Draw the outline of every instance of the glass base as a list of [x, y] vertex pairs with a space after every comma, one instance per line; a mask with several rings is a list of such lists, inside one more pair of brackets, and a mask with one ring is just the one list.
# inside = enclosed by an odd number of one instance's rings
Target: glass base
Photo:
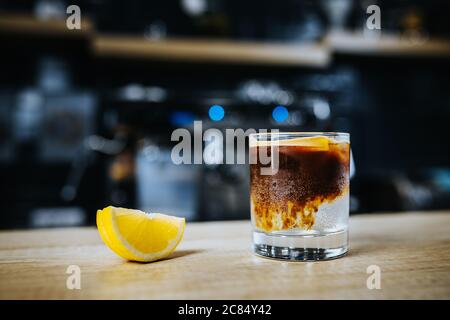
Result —
[[253, 250], [255, 254], [265, 257], [284, 260], [303, 261], [315, 261], [335, 259], [346, 255], [348, 248], [348, 231], [343, 231], [325, 234], [298, 235], [290, 234], [268, 234], [256, 231], [253, 234]]

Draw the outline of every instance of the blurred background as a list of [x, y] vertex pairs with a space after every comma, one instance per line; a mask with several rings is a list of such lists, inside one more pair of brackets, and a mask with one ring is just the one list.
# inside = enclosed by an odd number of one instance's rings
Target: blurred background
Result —
[[[249, 219], [249, 174], [247, 165], [174, 165], [170, 159], [172, 131], [177, 128], [193, 129], [193, 120], [203, 120], [203, 128], [276, 128], [282, 131], [342, 131], [351, 133], [354, 173], [351, 184], [351, 214], [450, 208], [450, 154], [448, 127], [450, 116], [450, 2], [445, 0], [411, 1], [319, 0], [255, 1], [211, 0], [93, 0], [77, 1], [49, 0], [0, 1], [0, 229], [88, 225], [94, 224], [96, 209], [109, 205], [139, 208], [184, 216], [190, 221]], [[81, 30], [68, 30], [66, 7], [75, 3], [81, 8]], [[366, 8], [372, 4], [381, 7], [381, 30], [368, 30]], [[222, 106], [226, 113], [222, 121], [213, 121], [208, 111], [213, 104]], [[283, 105], [290, 113], [284, 122], [272, 110]]]

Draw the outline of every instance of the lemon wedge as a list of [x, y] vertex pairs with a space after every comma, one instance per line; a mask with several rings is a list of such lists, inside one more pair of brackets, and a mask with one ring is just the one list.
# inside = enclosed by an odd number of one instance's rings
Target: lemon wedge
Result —
[[154, 213], [148, 214], [143, 211], [109, 206], [102, 210], [98, 210], [96, 219], [99, 232], [102, 239], [109, 248], [118, 255], [127, 260], [143, 262], [148, 262], [158, 260], [168, 256], [174, 251], [181, 240], [183, 236], [185, 228], [185, 219], [158, 213]]
[[263, 147], [276, 146], [281, 147], [285, 146], [300, 147], [311, 148], [322, 151], [329, 151], [329, 144], [333, 142], [330, 138], [323, 136], [315, 136], [313, 137], [303, 137], [281, 140], [274, 140], [258, 141], [254, 139], [249, 140], [250, 147]]

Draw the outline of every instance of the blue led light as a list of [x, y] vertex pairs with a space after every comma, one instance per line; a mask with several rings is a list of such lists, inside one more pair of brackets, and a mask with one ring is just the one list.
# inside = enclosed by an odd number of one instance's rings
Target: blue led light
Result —
[[225, 112], [223, 107], [219, 105], [214, 105], [209, 108], [209, 112], [208, 113], [211, 120], [215, 121], [219, 121], [223, 119]]
[[184, 126], [190, 124], [195, 120], [195, 116], [192, 112], [184, 111], [176, 111], [172, 113], [171, 112], [169, 120], [172, 126]]
[[283, 122], [288, 119], [289, 113], [286, 107], [282, 106], [278, 106], [274, 108], [272, 114], [273, 119], [277, 122]]

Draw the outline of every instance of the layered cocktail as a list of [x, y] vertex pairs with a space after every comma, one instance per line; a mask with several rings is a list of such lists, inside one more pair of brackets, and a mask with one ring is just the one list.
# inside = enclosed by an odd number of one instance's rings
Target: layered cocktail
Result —
[[[350, 148], [349, 135], [344, 133], [259, 133], [250, 136], [250, 151], [252, 162], [250, 166], [251, 190], [251, 216], [254, 229], [253, 238], [255, 252], [260, 255], [276, 258], [296, 260], [321, 260], [335, 258], [343, 255], [347, 252], [349, 201], [349, 170]], [[262, 159], [270, 159], [270, 164]]]

